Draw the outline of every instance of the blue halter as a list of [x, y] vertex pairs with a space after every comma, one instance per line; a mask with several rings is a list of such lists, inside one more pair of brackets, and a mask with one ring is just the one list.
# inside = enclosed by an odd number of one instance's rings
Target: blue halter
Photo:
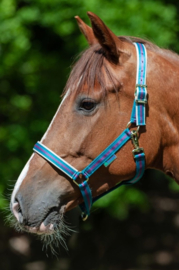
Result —
[[[143, 149], [139, 147], [138, 141], [139, 135], [139, 127], [145, 125], [147, 96], [146, 74], [147, 64], [147, 53], [146, 49], [144, 45], [139, 43], [134, 43], [136, 48], [137, 56], [137, 63], [136, 86], [135, 97], [132, 110], [130, 122], [128, 124], [126, 129], [99, 155], [85, 168], [81, 171], [76, 170], [76, 169], [63, 159], [57, 155], [55, 153], [40, 142], [37, 142], [34, 147], [33, 150], [45, 159], [55, 166], [72, 179], [74, 183], [78, 186], [81, 192], [84, 202], [80, 206], [82, 212], [82, 216], [83, 220], [86, 220], [90, 213], [91, 208], [93, 203], [100, 198], [122, 185], [128, 185], [136, 183], [143, 175], [145, 170], [145, 155]], [[110, 165], [117, 157], [116, 157], [115, 153], [123, 147], [131, 138], [134, 146], [133, 155], [134, 159], [136, 163], [136, 172], [135, 176], [131, 179], [121, 182], [106, 192], [92, 199], [92, 193], [88, 183], [89, 178], [97, 169], [103, 165], [106, 167]], [[137, 126], [136, 130], [129, 130], [131, 123]], [[82, 183], [78, 184], [77, 180], [78, 178], [85, 179]]]

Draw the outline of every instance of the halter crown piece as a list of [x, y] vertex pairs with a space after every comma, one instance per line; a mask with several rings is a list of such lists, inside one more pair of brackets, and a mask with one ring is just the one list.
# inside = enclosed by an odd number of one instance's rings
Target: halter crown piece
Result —
[[[147, 58], [147, 53], [146, 49], [144, 45], [139, 43], [134, 43], [136, 48], [137, 56], [137, 66], [136, 83], [136, 87], [134, 97], [134, 101], [130, 121], [127, 125], [126, 129], [99, 155], [86, 167], [81, 171], [76, 170], [76, 169], [40, 142], [37, 142], [34, 147], [33, 150], [64, 173], [73, 180], [73, 181], [79, 188], [81, 192], [84, 202], [80, 206], [82, 213], [82, 219], [86, 220], [90, 213], [91, 208], [93, 203], [108, 193], [119, 187], [123, 185], [128, 185], [136, 183], [143, 175], [145, 170], [145, 156], [143, 148], [139, 147], [138, 139], [139, 137], [139, 130], [140, 126], [146, 125], [145, 119], [146, 117], [147, 89], [146, 80]], [[134, 150], [132, 151], [134, 159], [136, 163], [136, 173], [133, 178], [119, 183], [115, 186], [106, 192], [92, 199], [92, 193], [88, 183], [90, 177], [97, 169], [103, 165], [107, 167], [110, 164], [117, 158], [115, 153], [123, 147], [131, 138], [134, 146]], [[130, 130], [131, 123], [137, 126], [136, 130]], [[82, 183], [78, 184], [77, 179], [80, 178], [86, 179]]]

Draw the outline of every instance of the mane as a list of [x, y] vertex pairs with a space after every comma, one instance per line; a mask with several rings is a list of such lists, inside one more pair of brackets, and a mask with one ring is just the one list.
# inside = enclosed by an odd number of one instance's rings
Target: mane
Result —
[[179, 55], [176, 53], [168, 49], [161, 48], [153, 43], [147, 40], [141, 39], [143, 38], [133, 37], [118, 37], [123, 39], [123, 38], [127, 41], [131, 42], [135, 42], [144, 44], [148, 50], [152, 51], [158, 54], [164, 58], [170, 61], [174, 62], [179, 63]]
[[[112, 85], [115, 92], [117, 93], [120, 86], [120, 83], [109, 70], [107, 65], [107, 61], [104, 61], [105, 57], [105, 54], [102, 48], [99, 44], [95, 44], [83, 52], [79, 55], [79, 59], [74, 65], [71, 72], [64, 90], [63, 95], [70, 89], [70, 91], [76, 91], [76, 94], [79, 93], [84, 85], [87, 85], [88, 89], [93, 89], [96, 82], [100, 85], [104, 97], [106, 93], [105, 75], [107, 76]], [[179, 65], [179, 59], [178, 54], [166, 49], [161, 48], [149, 41], [145, 40], [141, 38], [124, 36], [117, 37], [122, 41], [126, 42], [131, 43], [135, 42], [144, 44], [148, 50], [152, 51], [156, 53], [162, 57]]]

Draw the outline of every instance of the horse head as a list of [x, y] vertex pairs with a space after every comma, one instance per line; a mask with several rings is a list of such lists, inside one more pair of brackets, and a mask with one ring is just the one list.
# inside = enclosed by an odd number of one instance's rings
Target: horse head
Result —
[[[176, 69], [178, 63], [174, 54], [163, 50], [149, 42], [137, 38], [117, 37], [104, 23], [99, 17], [92, 13], [88, 12], [92, 27], [87, 26], [78, 16], [75, 17], [81, 30], [90, 46], [82, 55], [73, 68], [65, 88], [63, 99], [52, 121], [40, 142], [77, 171], [81, 171], [85, 168], [125, 130], [130, 117], [133, 104], [136, 85], [137, 59], [136, 50], [133, 41], [146, 46], [148, 58], [147, 69], [148, 103], [146, 107], [146, 126], [141, 126], [139, 132], [139, 141], [145, 152], [145, 168], [154, 168], [169, 172], [178, 177], [177, 172], [174, 168], [174, 146], [179, 142], [176, 138], [177, 130], [174, 119], [171, 122], [171, 117], [178, 113], [175, 103], [178, 98], [176, 93], [171, 97], [168, 92], [169, 87], [174, 90], [178, 75]], [[55, 232], [57, 228], [63, 231], [64, 224], [63, 220], [64, 213], [75, 207], [84, 201], [78, 185], [60, 169], [37, 153], [33, 153], [17, 180], [11, 199], [11, 210], [21, 228], [27, 231], [39, 234], [47, 234]], [[91, 175], [88, 182], [93, 199], [112, 188], [118, 183], [134, 177], [136, 173], [136, 166], [132, 151], [134, 147], [130, 139], [120, 150], [115, 153], [115, 158], [107, 167], [102, 166]], [[134, 130], [135, 126], [131, 125], [129, 130]]]

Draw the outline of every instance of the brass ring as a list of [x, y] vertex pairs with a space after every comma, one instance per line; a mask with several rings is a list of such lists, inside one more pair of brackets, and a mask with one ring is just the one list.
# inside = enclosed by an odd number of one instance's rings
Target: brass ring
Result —
[[140, 126], [137, 126], [137, 134], [139, 132], [140, 128]]
[[87, 220], [88, 216], [87, 214], [83, 213], [81, 215], [82, 220], [85, 221]]
[[[127, 124], [126, 128], [130, 128], [131, 124], [132, 124], [130, 120]], [[138, 133], [140, 129], [140, 126], [137, 126], [137, 131], [136, 129], [137, 133]]]
[[131, 122], [130, 120], [127, 124], [126, 128], [130, 128], [131, 124]]

